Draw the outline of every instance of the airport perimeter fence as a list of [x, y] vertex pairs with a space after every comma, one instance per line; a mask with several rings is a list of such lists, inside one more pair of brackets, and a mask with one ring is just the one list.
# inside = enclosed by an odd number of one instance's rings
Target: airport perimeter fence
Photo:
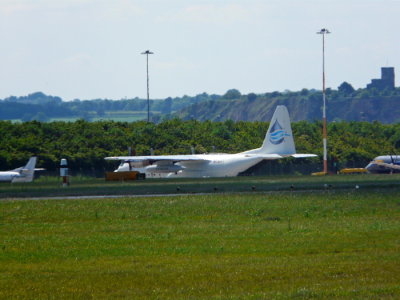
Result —
[[[274, 160], [265, 160], [243, 172], [239, 175], [246, 176], [269, 176], [292, 175], [309, 175], [316, 172], [321, 172], [323, 168], [322, 162], [319, 158], [307, 159], [290, 159]], [[328, 169], [330, 173], [338, 173], [341, 169], [346, 168], [364, 168], [370, 161], [355, 161], [339, 162], [336, 160], [328, 158]]]
[[[243, 172], [238, 175], [243, 176], [272, 176], [295, 175], [309, 175], [315, 172], [320, 172], [322, 169], [322, 162], [318, 158], [312, 159], [290, 159], [272, 160], [267, 160], [263, 161]], [[69, 176], [80, 177], [105, 178], [105, 172], [113, 172], [118, 166], [118, 164], [111, 164], [106, 167], [81, 168], [77, 169], [73, 168], [69, 168]], [[343, 168], [360, 168], [365, 167], [368, 162], [354, 162], [352, 161], [344, 163], [338, 163], [332, 160], [329, 160], [329, 171], [335, 173]], [[56, 177], [60, 175], [58, 168], [57, 170], [48, 170], [40, 172], [36, 172], [35, 177], [46, 176]]]

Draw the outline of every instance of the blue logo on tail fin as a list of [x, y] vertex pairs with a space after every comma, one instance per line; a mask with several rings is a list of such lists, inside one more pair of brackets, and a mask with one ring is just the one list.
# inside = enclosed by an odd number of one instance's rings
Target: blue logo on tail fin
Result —
[[269, 140], [271, 143], [276, 145], [281, 143], [284, 141], [284, 137], [286, 136], [290, 136], [290, 135], [286, 133], [286, 132], [279, 123], [277, 119], [271, 128]]

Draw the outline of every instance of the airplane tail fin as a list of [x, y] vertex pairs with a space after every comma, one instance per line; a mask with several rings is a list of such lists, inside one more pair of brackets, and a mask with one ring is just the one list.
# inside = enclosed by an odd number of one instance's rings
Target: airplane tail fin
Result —
[[245, 153], [254, 154], [268, 154], [291, 155], [296, 153], [289, 115], [287, 108], [283, 105], [279, 105], [276, 109], [271, 120], [270, 125], [267, 132], [263, 143], [261, 148], [256, 149], [248, 151]]
[[31, 157], [28, 162], [24, 167], [18, 169], [21, 175], [20, 177], [15, 177], [12, 181], [12, 183], [21, 182], [32, 182], [33, 180], [35, 170], [36, 160], [37, 162], [37, 157]]

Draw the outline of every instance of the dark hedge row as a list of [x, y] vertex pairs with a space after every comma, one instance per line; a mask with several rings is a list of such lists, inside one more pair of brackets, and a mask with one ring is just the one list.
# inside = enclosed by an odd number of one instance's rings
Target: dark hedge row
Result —
[[[217, 122], [206, 121], [200, 122], [195, 120], [187, 121], [173, 119], [156, 124], [144, 122], [135, 122], [131, 123], [107, 121], [89, 122], [82, 120], [74, 122], [61, 122], [43, 123], [35, 121], [20, 123], [12, 123], [8, 121], [0, 121], [0, 170], [6, 170], [23, 165], [31, 155], [37, 155], [39, 159], [38, 166], [53, 171], [57, 170], [61, 158], [67, 158], [72, 169], [77, 171], [109, 169], [114, 166], [104, 160], [105, 156], [127, 155], [128, 147], [132, 147], [138, 155], [148, 155], [152, 147], [156, 155], [169, 154], [189, 154], [193, 145], [197, 153], [214, 152], [222, 152], [233, 153], [259, 147], [263, 141], [269, 122], [235, 122], [231, 121]], [[341, 166], [363, 166], [375, 156], [383, 154], [394, 154], [400, 151], [400, 124], [388, 124], [361, 122], [334, 122], [329, 124], [328, 131], [329, 156], [330, 160], [339, 162]], [[292, 123], [297, 152], [322, 154], [321, 122], [302, 122]]]

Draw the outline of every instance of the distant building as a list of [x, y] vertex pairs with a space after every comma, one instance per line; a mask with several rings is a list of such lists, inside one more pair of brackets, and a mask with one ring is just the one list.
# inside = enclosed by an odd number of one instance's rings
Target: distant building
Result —
[[370, 84], [366, 84], [368, 89], [375, 88], [379, 90], [384, 90], [385, 88], [394, 89], [395, 87], [395, 78], [394, 67], [382, 67], [381, 70], [381, 79], [372, 79]]

